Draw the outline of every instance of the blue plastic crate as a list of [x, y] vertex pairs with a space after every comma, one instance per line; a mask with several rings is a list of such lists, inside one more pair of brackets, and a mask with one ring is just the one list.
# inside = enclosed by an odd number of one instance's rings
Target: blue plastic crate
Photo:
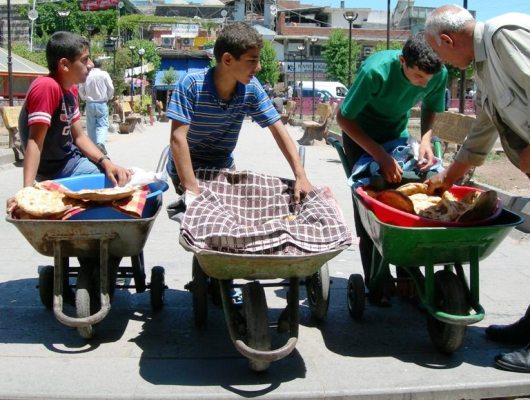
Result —
[[[104, 174], [92, 174], [88, 175], [81, 175], [55, 180], [70, 190], [75, 191], [86, 189], [98, 189], [112, 187], [113, 185]], [[120, 212], [113, 208], [105, 205], [99, 205], [90, 208], [71, 217], [70, 220], [87, 220], [120, 219], [134, 219], [134, 217], [128, 215]], [[168, 183], [159, 181], [148, 185], [151, 192], [147, 195], [146, 202], [141, 218], [149, 218], [155, 215], [162, 204], [162, 193], [168, 189]]]

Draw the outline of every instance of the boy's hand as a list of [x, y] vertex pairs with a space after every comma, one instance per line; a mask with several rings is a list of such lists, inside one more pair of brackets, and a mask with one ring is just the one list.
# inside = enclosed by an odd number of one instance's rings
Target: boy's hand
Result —
[[420, 145], [419, 149], [419, 153], [418, 166], [420, 167], [420, 171], [426, 171], [434, 164], [435, 158], [434, 154], [431, 147], [430, 143], [424, 144], [423, 141]]
[[312, 191], [313, 186], [308, 180], [305, 176], [301, 178], [297, 178], [294, 185], [294, 200], [295, 204], [301, 203], [300, 202], [301, 198], [301, 194], [307, 194], [311, 189]]
[[383, 153], [376, 161], [379, 165], [381, 174], [385, 180], [390, 183], [397, 183], [401, 182], [403, 172], [402, 169], [397, 162], [392, 156], [387, 153]]
[[119, 186], [121, 187], [126, 185], [130, 180], [132, 174], [131, 170], [121, 167], [113, 163], [109, 160], [105, 160], [103, 164], [107, 178], [112, 182], [113, 186]]

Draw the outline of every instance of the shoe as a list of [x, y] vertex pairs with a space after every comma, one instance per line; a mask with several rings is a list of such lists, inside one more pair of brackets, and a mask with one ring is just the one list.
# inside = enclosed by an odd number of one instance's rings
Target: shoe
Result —
[[530, 373], [530, 344], [525, 347], [521, 349], [508, 353], [501, 354], [495, 357], [495, 366], [501, 369], [514, 372]]
[[101, 150], [104, 155], [107, 155], [108, 154], [106, 149], [104, 145], [105, 144], [99, 143], [97, 143], [96, 146]]
[[490, 339], [496, 341], [519, 345], [528, 343], [530, 339], [530, 320], [525, 316], [515, 323], [508, 325], [490, 325], [485, 331], [486, 336]]

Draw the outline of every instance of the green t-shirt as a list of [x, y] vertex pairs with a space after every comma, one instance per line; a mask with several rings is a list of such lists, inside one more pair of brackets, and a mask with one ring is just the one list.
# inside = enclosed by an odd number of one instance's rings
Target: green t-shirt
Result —
[[401, 54], [401, 50], [388, 50], [376, 53], [365, 60], [360, 69], [357, 76], [341, 106], [341, 114], [347, 118], [356, 121], [366, 134], [379, 143], [408, 136], [407, 126], [411, 108], [421, 101], [423, 108], [435, 112], [443, 112], [445, 108], [445, 90], [447, 78], [447, 71], [444, 67], [430, 79], [426, 87], [414, 86], [404, 75], [399, 58]]

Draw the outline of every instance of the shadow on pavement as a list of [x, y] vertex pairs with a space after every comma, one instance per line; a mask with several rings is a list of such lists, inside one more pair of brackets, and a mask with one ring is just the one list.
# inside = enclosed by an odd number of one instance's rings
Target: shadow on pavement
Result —
[[[164, 309], [151, 315], [146, 315], [140, 334], [132, 340], [142, 349], [140, 361], [140, 375], [147, 381], [156, 385], [220, 386], [243, 397], [256, 397], [273, 391], [284, 382], [305, 377], [306, 369], [302, 358], [296, 350], [284, 359], [272, 363], [267, 371], [259, 373], [249, 370], [247, 359], [238, 353], [230, 340], [222, 308], [209, 302], [207, 324], [203, 330], [194, 327], [191, 294], [185, 291], [169, 290], [166, 299]], [[286, 341], [286, 337], [272, 332], [272, 347], [279, 347]]]
[[416, 301], [401, 299], [397, 297], [391, 297], [392, 306], [388, 308], [375, 307], [367, 302], [361, 320], [353, 320], [349, 315], [346, 296], [347, 279], [339, 277], [332, 277], [330, 308], [326, 319], [320, 323], [311, 319], [309, 309], [301, 310], [301, 324], [317, 327], [321, 331], [326, 347], [332, 352], [349, 357], [369, 358], [376, 357], [393, 357], [407, 363], [412, 363], [432, 369], [453, 369], [464, 363], [486, 367], [491, 366], [494, 355], [501, 351], [498, 344], [487, 340], [484, 335], [483, 328], [475, 326], [468, 326], [462, 346], [453, 354], [449, 355], [438, 352], [431, 341], [427, 328], [425, 312], [420, 308]]

